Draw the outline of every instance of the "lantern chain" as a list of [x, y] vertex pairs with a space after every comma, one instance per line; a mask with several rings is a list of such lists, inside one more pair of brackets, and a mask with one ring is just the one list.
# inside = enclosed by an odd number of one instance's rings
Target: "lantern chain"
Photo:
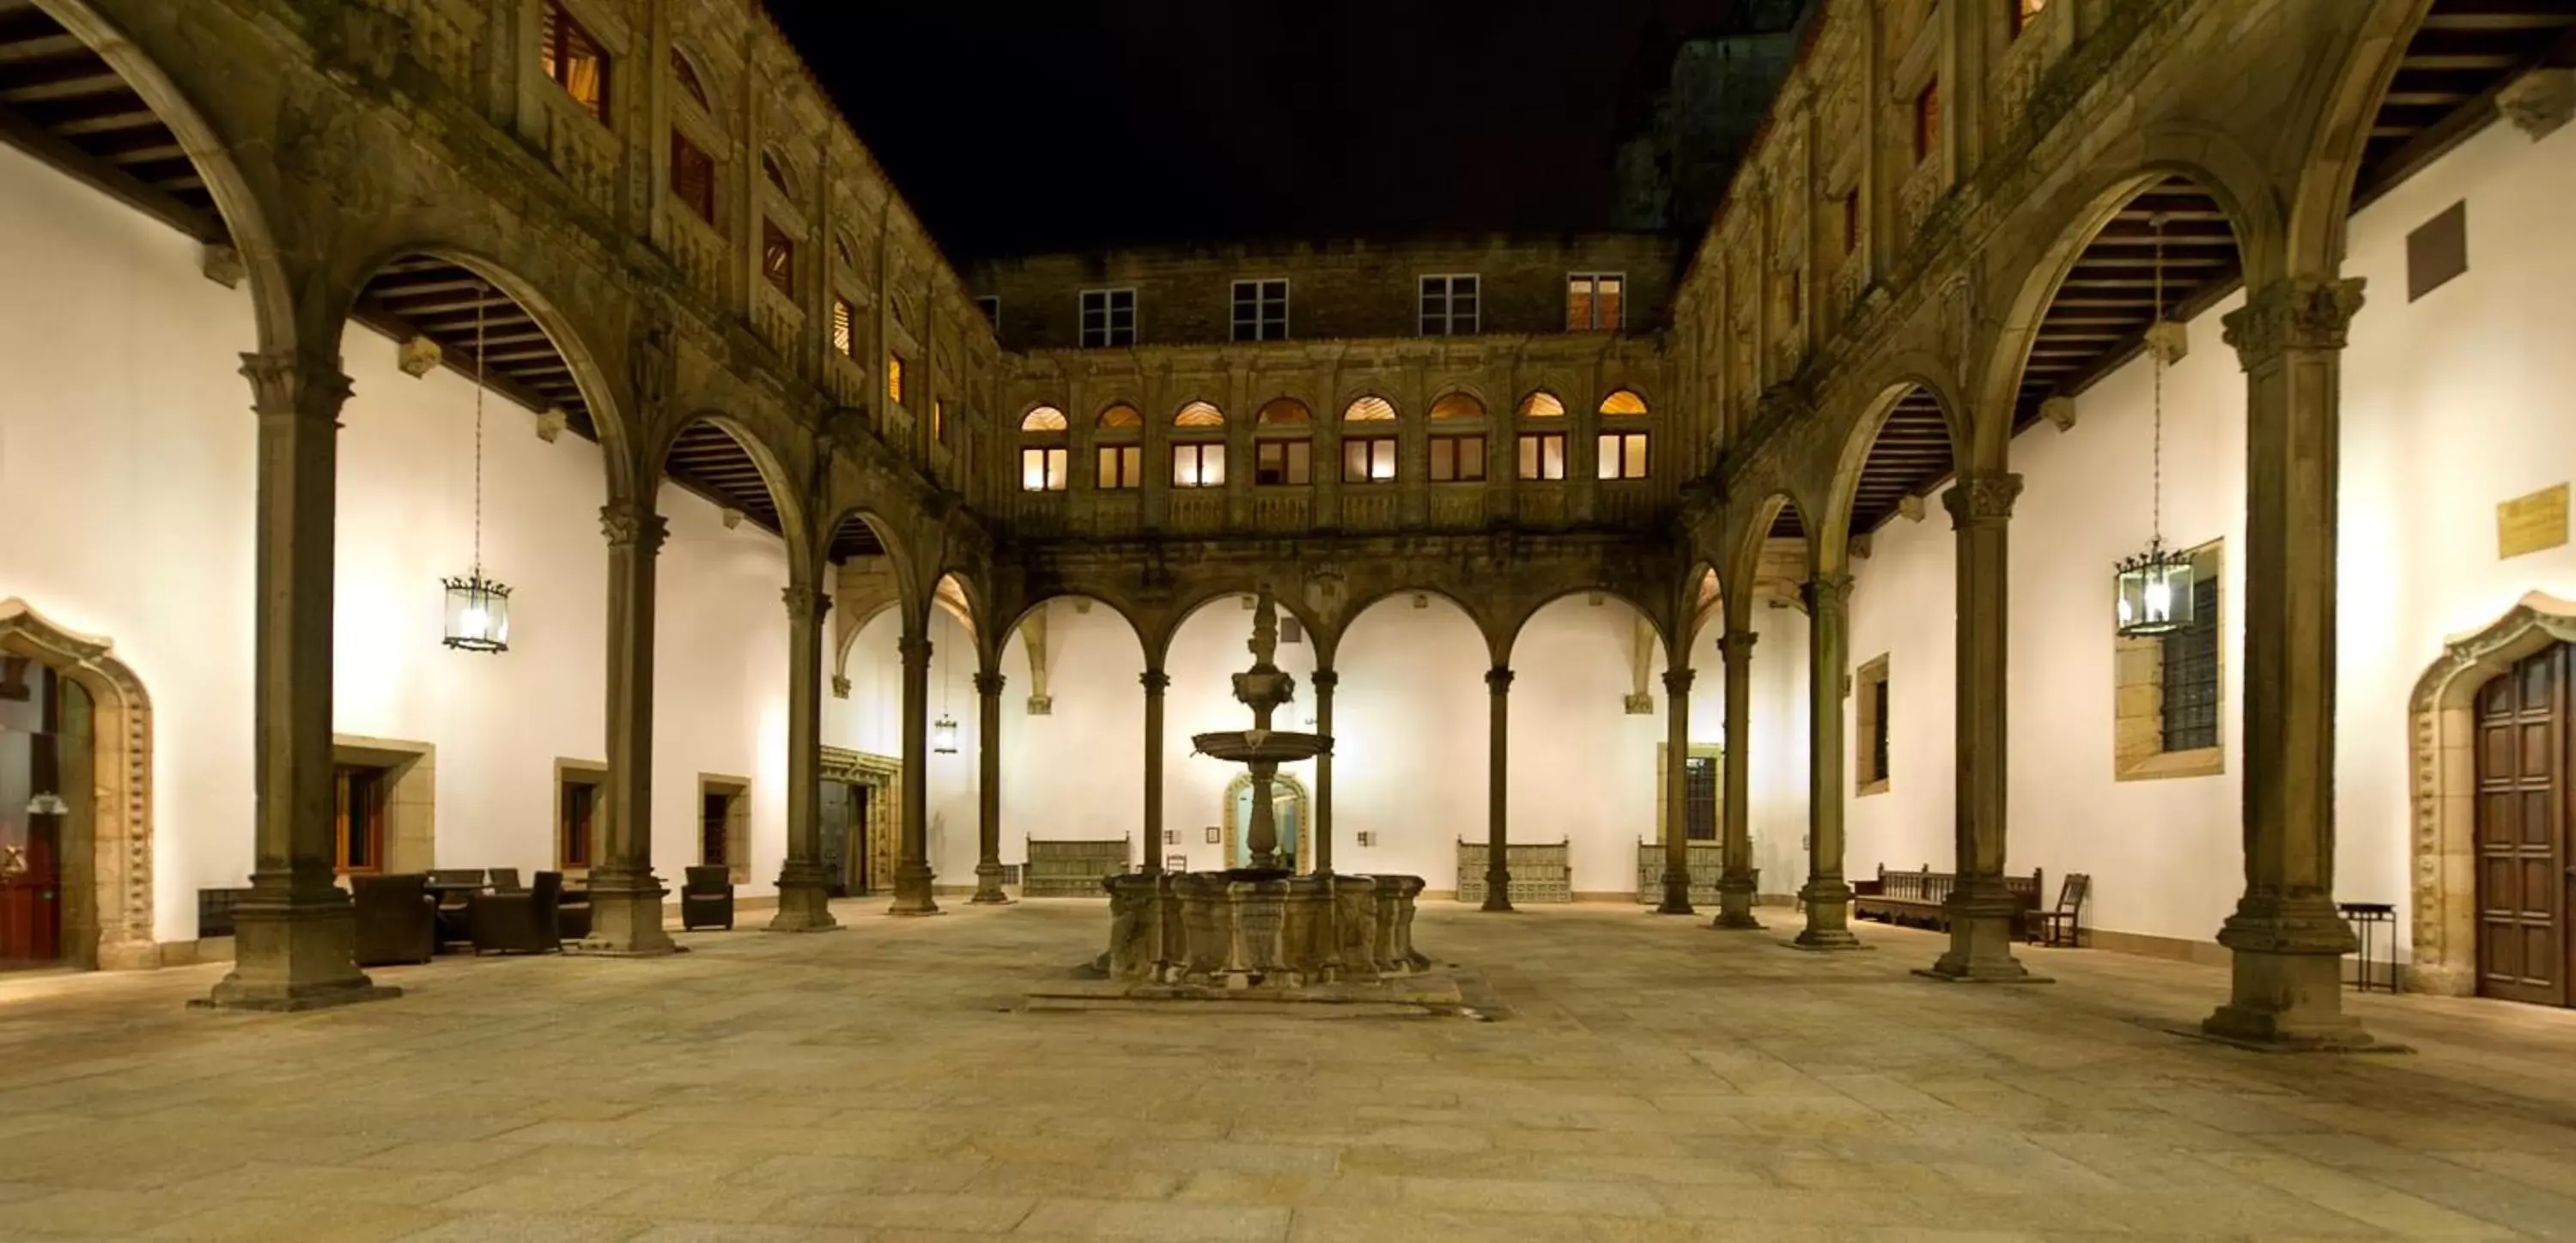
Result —
[[489, 299], [478, 289], [476, 315], [475, 382], [473, 556], [472, 577], [479, 583], [482, 577], [480, 563], [480, 539], [482, 520], [483, 449], [485, 388], [485, 360], [487, 348], [486, 321]]

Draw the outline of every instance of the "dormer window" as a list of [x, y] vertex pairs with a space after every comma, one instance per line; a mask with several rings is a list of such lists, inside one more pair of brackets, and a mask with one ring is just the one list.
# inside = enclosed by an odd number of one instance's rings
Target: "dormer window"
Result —
[[673, 77], [683, 94], [695, 102], [698, 108], [713, 113], [709, 95], [695, 68], [675, 47], [671, 53], [671, 68]]
[[558, 84], [581, 110], [606, 125], [609, 115], [610, 60], [603, 46], [556, 0], [547, 0], [541, 20], [540, 64], [547, 76]]
[[760, 156], [760, 166], [765, 180], [782, 196], [792, 201], [796, 198], [784, 168], [773, 153], [764, 150]]
[[763, 220], [762, 274], [781, 295], [793, 300], [796, 296], [795, 245], [792, 239], [773, 222]]

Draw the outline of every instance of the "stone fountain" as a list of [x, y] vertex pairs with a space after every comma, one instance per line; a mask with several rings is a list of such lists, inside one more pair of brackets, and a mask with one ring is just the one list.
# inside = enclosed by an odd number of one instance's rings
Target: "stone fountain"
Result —
[[1431, 964], [1411, 946], [1411, 929], [1421, 877], [1299, 874], [1281, 854], [1272, 798], [1278, 767], [1328, 752], [1332, 739], [1317, 734], [1272, 729], [1274, 712], [1294, 699], [1295, 679], [1274, 665], [1278, 636], [1277, 608], [1266, 590], [1256, 604], [1251, 670], [1233, 675], [1234, 697], [1253, 711], [1252, 729], [1195, 734], [1196, 753], [1249, 767], [1252, 786], [1246, 841], [1252, 866], [1212, 872], [1149, 872], [1104, 878], [1113, 911], [1109, 948], [1098, 964], [1114, 982], [1175, 990], [1280, 991], [1377, 982], [1414, 975]]

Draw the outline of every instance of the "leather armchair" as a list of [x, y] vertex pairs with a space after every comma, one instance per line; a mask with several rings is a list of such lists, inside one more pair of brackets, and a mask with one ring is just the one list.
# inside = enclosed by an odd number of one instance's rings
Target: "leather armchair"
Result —
[[436, 949], [436, 901], [427, 891], [422, 873], [386, 875], [356, 875], [349, 878], [353, 894], [356, 920], [355, 958], [359, 967], [429, 962]]
[[535, 874], [528, 891], [513, 893], [482, 892], [473, 895], [466, 908], [468, 931], [476, 952], [516, 952], [539, 953], [561, 950], [559, 919], [561, 873], [545, 870]]
[[730, 930], [734, 922], [734, 892], [728, 867], [719, 866], [690, 866], [686, 868], [681, 900], [683, 929], [688, 930], [709, 927]]

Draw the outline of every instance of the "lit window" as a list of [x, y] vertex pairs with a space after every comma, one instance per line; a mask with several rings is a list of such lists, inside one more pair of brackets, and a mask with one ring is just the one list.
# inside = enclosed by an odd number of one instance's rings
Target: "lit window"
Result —
[[1364, 396], [1352, 402], [1345, 412], [1344, 421], [1352, 423], [1393, 421], [1396, 417], [1395, 409], [1390, 402], [1378, 396]]
[[1429, 479], [1434, 482], [1460, 482], [1481, 481], [1486, 478], [1486, 441], [1482, 435], [1430, 436], [1428, 471]]
[[1486, 413], [1484, 406], [1473, 395], [1453, 391], [1435, 400], [1430, 408], [1429, 417], [1434, 421], [1469, 419], [1482, 419]]
[[934, 399], [931, 424], [934, 443], [943, 446], [949, 444], [949, 431], [944, 400]]
[[1555, 481], [1565, 479], [1565, 437], [1563, 433], [1522, 433], [1518, 438], [1519, 464], [1519, 479]]
[[684, 95], [695, 102], [700, 109], [712, 111], [708, 93], [699, 75], [689, 61], [674, 47], [671, 51], [670, 58], [672, 74]]
[[1523, 400], [1518, 411], [1520, 418], [1527, 419], [1556, 418], [1565, 416], [1565, 409], [1562, 402], [1552, 394], [1542, 391], [1532, 393]]
[[886, 373], [887, 397], [892, 404], [901, 405], [905, 402], [906, 384], [906, 361], [899, 353], [889, 352], [887, 356]]
[[1029, 446], [1023, 448], [1023, 490], [1031, 492], [1062, 491], [1066, 489], [1067, 451], [1064, 447]]
[[1646, 479], [1648, 471], [1648, 434], [1643, 432], [1602, 433], [1599, 438], [1598, 478], [1605, 479]]
[[796, 297], [795, 250], [794, 241], [773, 222], [763, 220], [763, 275], [778, 292], [792, 300]]
[[1605, 398], [1599, 407], [1599, 413], [1606, 416], [1642, 416], [1649, 412], [1642, 399], [1630, 389], [1615, 390]]
[[1110, 348], [1132, 346], [1136, 341], [1135, 291], [1131, 288], [1084, 290], [1080, 295], [1081, 329], [1082, 348]]
[[2048, 0], [2014, 0], [2012, 31], [2016, 37], [2026, 30], [2034, 18], [2047, 8]]
[[1623, 325], [1624, 276], [1620, 274], [1596, 274], [1571, 274], [1568, 279], [1567, 314], [1567, 330], [1576, 332], [1620, 329]]
[[1070, 424], [1062, 411], [1050, 406], [1038, 406], [1027, 413], [1022, 422], [1023, 433], [1065, 432]]
[[1255, 484], [1262, 486], [1300, 486], [1309, 484], [1311, 479], [1311, 443], [1305, 440], [1270, 440], [1257, 442]]
[[1133, 489], [1142, 487], [1141, 445], [1102, 445], [1097, 448], [1098, 488], [1114, 490]]
[[1221, 428], [1224, 424], [1224, 416], [1218, 408], [1206, 402], [1194, 401], [1181, 408], [1174, 418], [1174, 427], [1186, 429]]
[[1115, 431], [1141, 429], [1143, 422], [1141, 414], [1134, 406], [1119, 402], [1103, 410], [1096, 421], [1096, 428], [1103, 430]]
[[1926, 85], [1916, 98], [1914, 108], [1914, 158], [1918, 165], [1930, 159], [1938, 152], [1941, 139], [1941, 109], [1938, 79]]
[[853, 304], [848, 299], [835, 296], [833, 303], [831, 328], [833, 348], [839, 353], [855, 360], [856, 356], [855, 324], [856, 314]]
[[1174, 470], [1173, 485], [1180, 488], [1221, 487], [1225, 481], [1225, 445], [1221, 442], [1175, 444], [1173, 451]]
[[1386, 483], [1397, 479], [1397, 440], [1393, 437], [1360, 437], [1344, 439], [1344, 483]]
[[676, 129], [670, 134], [670, 188], [673, 196], [701, 219], [712, 225], [716, 218], [716, 167], [714, 158]]
[[1232, 314], [1232, 339], [1236, 341], [1283, 340], [1288, 336], [1288, 309], [1289, 283], [1286, 279], [1240, 280], [1233, 283]]
[[604, 48], [555, 0], [547, 0], [541, 20], [540, 62], [544, 71], [584, 112], [603, 123], [608, 122], [610, 63]]
[[1312, 420], [1311, 412], [1305, 404], [1294, 398], [1281, 397], [1266, 403], [1257, 414], [1257, 423], [1265, 425], [1309, 425]]
[[1420, 281], [1420, 332], [1427, 336], [1472, 335], [1478, 331], [1479, 313], [1479, 277], [1475, 275], [1423, 276]]

